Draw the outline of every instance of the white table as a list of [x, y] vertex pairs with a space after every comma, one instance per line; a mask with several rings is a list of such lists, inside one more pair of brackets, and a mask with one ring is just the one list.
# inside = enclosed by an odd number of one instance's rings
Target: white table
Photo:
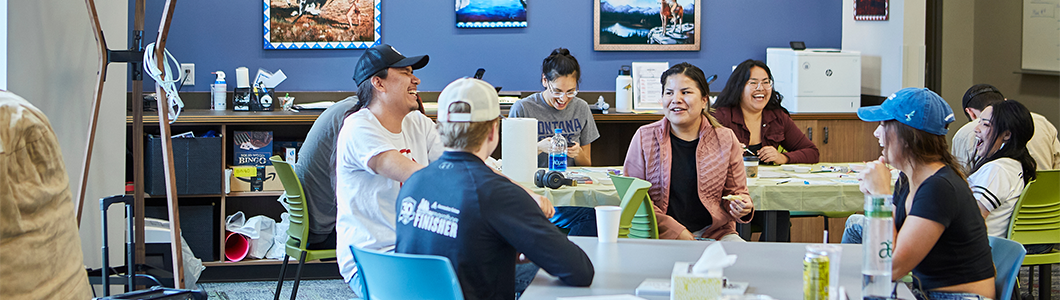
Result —
[[[595, 270], [595, 279], [590, 287], [568, 287], [542, 269], [520, 299], [554, 299], [558, 297], [600, 295], [635, 294], [635, 288], [646, 278], [669, 278], [675, 261], [695, 262], [711, 242], [695, 241], [625, 239], [613, 244], [599, 244], [595, 237], [569, 237], [572, 241], [581, 247], [592, 260]], [[724, 270], [724, 274], [730, 281], [750, 283], [747, 294], [763, 294], [779, 299], [802, 299], [802, 269], [806, 243], [761, 243], [721, 242], [727, 253], [739, 255], [735, 265]], [[840, 284], [846, 288], [851, 299], [860, 299], [862, 245], [843, 244]], [[899, 285], [899, 298], [913, 299], [912, 295], [904, 285]], [[648, 299], [668, 299], [668, 297], [650, 296], [639, 296]]]

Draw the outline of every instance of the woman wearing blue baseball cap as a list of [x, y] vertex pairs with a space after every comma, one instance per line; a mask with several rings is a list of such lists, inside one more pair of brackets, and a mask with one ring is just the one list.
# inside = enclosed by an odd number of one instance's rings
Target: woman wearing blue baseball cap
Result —
[[[948, 124], [954, 120], [952, 110], [940, 96], [925, 88], [905, 88], [891, 96], [879, 106], [859, 108], [858, 115], [862, 120], [881, 123], [874, 133], [883, 149], [882, 155], [877, 161], [869, 162], [866, 168], [859, 176], [861, 192], [877, 195], [892, 193], [894, 201], [895, 239], [892, 266], [893, 278], [900, 278], [911, 271], [914, 278], [914, 295], [919, 299], [986, 299], [995, 297], [994, 270], [986, 228], [977, 203], [955, 159], [949, 152], [945, 136]], [[893, 189], [887, 163], [901, 171]]]

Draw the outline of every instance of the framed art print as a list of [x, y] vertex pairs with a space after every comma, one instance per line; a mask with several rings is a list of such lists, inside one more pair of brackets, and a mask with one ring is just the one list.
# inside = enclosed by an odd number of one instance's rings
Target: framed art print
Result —
[[526, 0], [455, 0], [456, 27], [461, 28], [496, 28], [527, 27]]
[[889, 17], [889, 0], [854, 0], [854, 19], [858, 21], [886, 21]]
[[597, 0], [594, 4], [594, 50], [599, 51], [697, 51], [701, 49], [702, 36], [700, 28], [701, 20], [701, 0]]
[[263, 0], [264, 37], [264, 49], [366, 49], [380, 43], [381, 23], [380, 0]]

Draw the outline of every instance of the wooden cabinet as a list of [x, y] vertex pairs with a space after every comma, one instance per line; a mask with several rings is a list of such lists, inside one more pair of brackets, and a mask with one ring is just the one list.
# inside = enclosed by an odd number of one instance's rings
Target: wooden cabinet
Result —
[[879, 123], [873, 122], [864, 122], [857, 118], [855, 114], [792, 114], [792, 118], [795, 123], [820, 150], [820, 162], [827, 163], [859, 162], [874, 160], [879, 157], [882, 149], [879, 145], [878, 139], [873, 136], [873, 132]]

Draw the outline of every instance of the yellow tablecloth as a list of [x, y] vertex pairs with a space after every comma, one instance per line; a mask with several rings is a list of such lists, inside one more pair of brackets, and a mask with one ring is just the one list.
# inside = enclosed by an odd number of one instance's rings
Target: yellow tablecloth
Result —
[[[748, 189], [757, 210], [826, 211], [862, 211], [864, 198], [852, 173], [829, 172], [811, 173], [800, 173], [785, 170], [779, 166], [760, 166], [759, 171], [761, 178], [749, 180]], [[575, 187], [565, 186], [558, 189], [541, 188], [533, 187], [533, 183], [524, 183], [536, 192], [549, 198], [555, 206], [578, 206], [591, 207], [599, 205], [619, 205], [621, 201], [614, 186], [610, 184], [607, 174], [603, 172], [607, 167], [593, 167], [591, 168], [573, 168], [568, 171], [588, 175], [594, 179], [594, 184], [581, 184]], [[847, 167], [847, 163], [828, 163], [809, 165], [789, 165], [809, 167], [817, 172], [824, 167]], [[787, 176], [784, 178], [771, 178], [774, 176]], [[621, 170], [621, 167], [608, 167], [615, 169]]]

